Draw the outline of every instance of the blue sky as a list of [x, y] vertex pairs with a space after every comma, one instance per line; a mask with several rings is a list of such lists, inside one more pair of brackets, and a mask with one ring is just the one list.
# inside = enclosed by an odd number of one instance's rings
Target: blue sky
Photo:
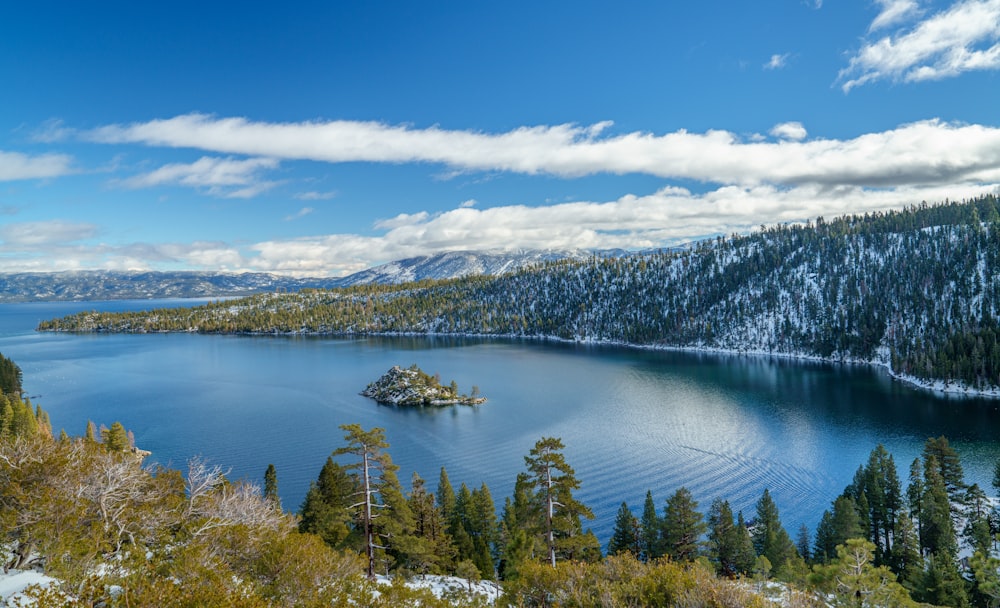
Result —
[[0, 272], [94, 269], [252, 270], [301, 275], [340, 275], [394, 259], [445, 250], [528, 248], [642, 248], [664, 246], [768, 224], [887, 209], [999, 191], [1000, 159], [1000, 0], [838, 2], [817, 0], [706, 2], [285, 2], [31, 2], [0, 5]]

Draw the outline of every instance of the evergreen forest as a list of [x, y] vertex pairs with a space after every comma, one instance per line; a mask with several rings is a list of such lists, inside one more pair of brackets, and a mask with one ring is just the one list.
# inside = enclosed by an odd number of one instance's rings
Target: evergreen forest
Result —
[[406, 334], [450, 334], [546, 338], [650, 346], [777, 354], [879, 364], [908, 380], [944, 388], [995, 391], [1000, 387], [1000, 210], [995, 194], [961, 202], [922, 203], [903, 210], [809, 221], [804, 224], [765, 226], [747, 235], [720, 236], [677, 250], [634, 253], [618, 257], [546, 263], [506, 274], [389, 286], [370, 285], [339, 289], [264, 294], [191, 308], [129, 313], [87, 312], [39, 324], [40, 331], [111, 332], [298, 333], [335, 335]]

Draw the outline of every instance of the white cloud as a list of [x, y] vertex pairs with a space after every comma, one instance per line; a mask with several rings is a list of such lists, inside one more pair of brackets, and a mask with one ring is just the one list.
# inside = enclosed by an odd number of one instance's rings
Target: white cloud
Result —
[[216, 270], [227, 270], [234, 271], [242, 269], [246, 261], [238, 249], [224, 244], [198, 242], [188, 246], [179, 247], [174, 257], [183, 261], [184, 265]]
[[460, 203], [459, 207], [462, 208], [468, 208], [473, 207], [477, 205], [477, 201], [474, 199], [469, 199]]
[[242, 160], [227, 158], [203, 157], [192, 163], [178, 163], [165, 165], [153, 171], [122, 180], [118, 183], [129, 188], [145, 188], [163, 185], [177, 185], [193, 187], [203, 190], [212, 195], [228, 198], [251, 198], [273, 187], [277, 183], [261, 180], [260, 175], [261, 171], [277, 168], [279, 161], [272, 158], [253, 158]]
[[380, 229], [390, 230], [404, 226], [409, 226], [419, 224], [424, 222], [431, 216], [427, 211], [423, 211], [413, 214], [402, 213], [392, 218], [379, 220], [374, 223], [375, 228]]
[[856, 187], [832, 187], [806, 186], [784, 190], [771, 186], [742, 187], [727, 186], [700, 195], [681, 188], [666, 188], [646, 196], [627, 195], [610, 202], [573, 202], [541, 207], [515, 205], [482, 210], [461, 208], [434, 215], [426, 213], [403, 215], [376, 225], [385, 233], [375, 236], [340, 234], [261, 242], [250, 247], [256, 253], [244, 257], [256, 270], [303, 275], [346, 274], [388, 261], [446, 250], [484, 250], [530, 248], [647, 248], [673, 244], [704, 236], [747, 231], [764, 223], [799, 222], [822, 215], [827, 217], [904, 207], [922, 201], [969, 198], [987, 191], [1000, 192], [995, 184], [954, 187], [904, 188], [889, 190], [875, 190]]
[[88, 223], [72, 222], [61, 220], [26, 222], [11, 223], [0, 226], [0, 244], [4, 249], [15, 248], [24, 248], [31, 249], [53, 245], [90, 239], [98, 235], [99, 230], [96, 225]]
[[995, 182], [952, 186], [906, 187], [888, 189], [810, 185], [788, 188], [764, 185], [746, 187], [727, 185], [701, 194], [671, 186], [647, 195], [625, 195], [615, 200], [601, 202], [577, 201], [538, 207], [515, 205], [479, 209], [466, 207], [435, 214], [422, 211], [376, 222], [374, 235], [332, 234], [260, 242], [244, 245], [221, 242], [174, 243], [90, 244], [83, 242], [96, 236], [99, 230], [93, 225], [57, 221], [0, 227], [0, 267], [3, 271], [87, 268], [130, 269], [162, 269], [173, 268], [273, 272], [303, 276], [342, 275], [388, 261], [447, 250], [491, 250], [525, 248], [613, 248], [636, 249], [666, 246], [702, 237], [748, 231], [764, 223], [799, 222], [822, 215], [827, 217], [898, 208], [923, 201], [961, 200], [989, 192], [1000, 193], [1000, 175]]
[[310, 207], [304, 207], [295, 213], [287, 216], [283, 219], [286, 221], [292, 221], [301, 218], [314, 212], [314, 208]]
[[58, 177], [73, 173], [72, 160], [70, 156], [59, 154], [48, 154], [32, 156], [17, 152], [7, 152], [0, 150], [0, 181], [10, 181]]
[[790, 56], [790, 54], [786, 53], [784, 54], [773, 54], [770, 58], [768, 62], [763, 65], [764, 69], [772, 70], [784, 68], [785, 67]]
[[98, 233], [98, 228], [88, 225], [79, 225], [75, 230], [70, 222], [60, 230], [57, 222], [42, 222], [38, 224], [53, 224], [40, 231], [46, 235], [30, 242], [12, 242], [3, 240], [0, 234], [0, 272], [41, 272], [102, 269], [112, 270], [197, 269], [237, 271], [246, 269], [246, 261], [238, 248], [219, 242], [169, 243], [132, 243], [117, 245], [102, 243], [91, 244], [79, 242]]
[[[914, 82], [952, 77], [967, 71], [1000, 69], [1000, 0], [963, 0], [907, 29], [874, 41], [867, 41], [838, 76], [844, 91], [848, 92], [853, 88], [873, 81]], [[907, 3], [885, 0], [882, 4], [883, 10], [872, 24], [872, 31], [915, 15], [914, 8], [909, 8]]]
[[869, 26], [869, 32], [871, 32], [905, 22], [922, 14], [922, 10], [916, 0], [874, 0], [881, 8], [880, 12]]
[[52, 143], [68, 139], [76, 133], [74, 129], [65, 127], [63, 121], [58, 119], [49, 119], [42, 123], [41, 127], [31, 134], [31, 140], [40, 143]]
[[787, 122], [776, 125], [771, 129], [770, 134], [775, 137], [782, 139], [793, 140], [798, 141], [803, 139], [807, 136], [807, 132], [801, 122]]
[[319, 192], [315, 191], [304, 192], [295, 194], [294, 197], [299, 200], [327, 200], [335, 198], [337, 195], [336, 191]]
[[[522, 127], [500, 134], [445, 130], [435, 127], [420, 129], [369, 122], [254, 123], [241, 118], [216, 118], [195, 114], [140, 124], [107, 126], [88, 134], [95, 141], [144, 143], [149, 145], [199, 148], [217, 152], [263, 156], [245, 161], [202, 159], [205, 164], [224, 162], [237, 167], [236, 175], [253, 174], [257, 167], [271, 168], [278, 158], [301, 159], [335, 163], [360, 161], [392, 163], [411, 162], [440, 163], [461, 171], [496, 171], [576, 177], [600, 173], [623, 174], [633, 173], [722, 184], [889, 186], [944, 184], [993, 180], [1000, 170], [1000, 128], [928, 120], [846, 140], [814, 139], [807, 141], [745, 141], [731, 132], [716, 130], [696, 134], [683, 130], [662, 135], [640, 132], [604, 136], [608, 122], [588, 127], [569, 125]], [[187, 165], [178, 165], [146, 176], [145, 181], [180, 180], [195, 172]]]

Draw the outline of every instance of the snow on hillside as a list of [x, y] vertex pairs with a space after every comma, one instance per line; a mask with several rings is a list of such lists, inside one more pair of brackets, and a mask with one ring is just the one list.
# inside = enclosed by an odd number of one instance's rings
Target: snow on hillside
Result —
[[374, 267], [348, 276], [340, 280], [340, 285], [349, 286], [375, 283], [380, 284], [397, 284], [432, 279], [447, 279], [475, 275], [496, 275], [521, 269], [528, 266], [566, 259], [581, 260], [593, 256], [593, 252], [582, 250], [514, 250], [498, 252], [453, 251], [398, 260]]

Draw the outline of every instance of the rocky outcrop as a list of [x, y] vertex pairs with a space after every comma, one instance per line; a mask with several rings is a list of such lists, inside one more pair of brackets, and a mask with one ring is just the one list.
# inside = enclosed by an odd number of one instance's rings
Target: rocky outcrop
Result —
[[378, 379], [368, 385], [361, 395], [371, 398], [382, 404], [423, 407], [430, 406], [465, 405], [476, 405], [486, 402], [486, 397], [476, 396], [460, 395], [454, 382], [449, 386], [443, 386], [437, 377], [432, 377], [414, 365], [409, 368], [394, 366]]

